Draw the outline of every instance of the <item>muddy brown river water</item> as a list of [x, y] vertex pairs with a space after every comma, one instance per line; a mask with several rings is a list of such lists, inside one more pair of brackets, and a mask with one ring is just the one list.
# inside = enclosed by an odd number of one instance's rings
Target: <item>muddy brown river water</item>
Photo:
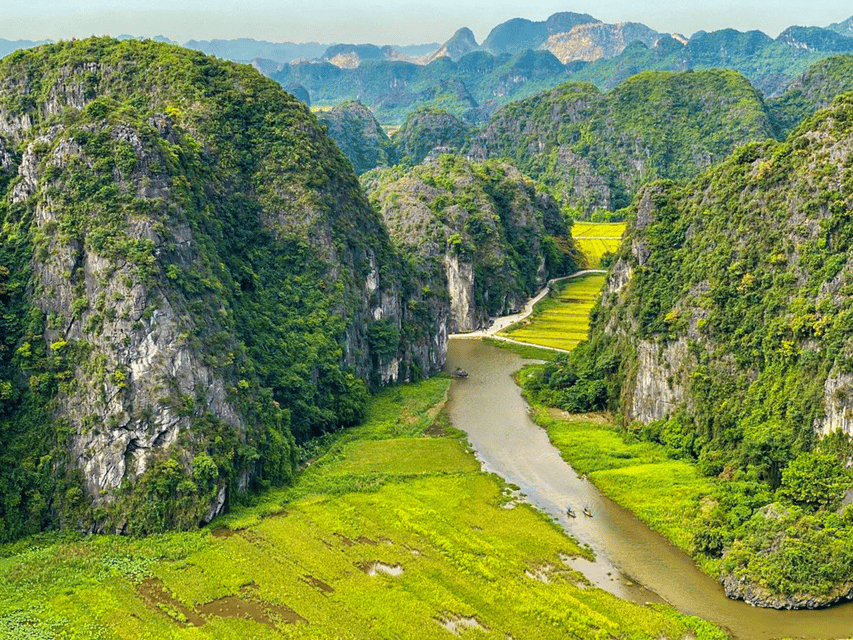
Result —
[[[727, 598], [718, 582], [699, 571], [689, 557], [643, 524], [633, 515], [600, 494], [592, 484], [580, 478], [551, 444], [545, 431], [533, 423], [528, 414], [528, 407], [511, 377], [525, 362], [517, 354], [490, 346], [479, 340], [450, 339], [446, 371], [459, 367], [470, 373], [467, 378], [454, 380], [447, 410], [454, 426], [465, 431], [484, 468], [519, 486], [529, 502], [552, 516], [575, 538], [593, 549], [597, 559], [592, 563], [581, 559], [574, 565], [598, 586], [626, 599], [636, 602], [668, 602], [684, 613], [696, 615], [721, 625], [739, 640], [768, 640], [782, 638], [822, 639], [853, 638], [853, 603], [814, 611], [780, 611], [758, 608]], [[577, 518], [566, 517], [565, 508], [570, 503], [577, 511]], [[594, 514], [592, 518], [583, 516], [580, 509], [587, 504]]]

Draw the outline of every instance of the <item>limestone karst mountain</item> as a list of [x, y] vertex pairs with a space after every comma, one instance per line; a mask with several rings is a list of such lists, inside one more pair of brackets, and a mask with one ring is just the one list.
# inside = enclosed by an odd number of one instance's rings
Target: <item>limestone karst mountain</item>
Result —
[[369, 110], [358, 102], [347, 102], [337, 106], [332, 110], [318, 113], [318, 120], [327, 127], [327, 135], [333, 139], [351, 162], [357, 175], [379, 166], [387, 166], [389, 162], [389, 149], [390, 141]]
[[54, 524], [143, 533], [205, 522], [251, 489], [289, 481], [295, 468], [295, 439], [301, 440], [360, 420], [368, 386], [434, 372], [443, 364], [446, 334], [442, 305], [416, 287], [406, 261], [395, 253], [381, 220], [370, 208], [348, 163], [304, 106], [250, 67], [217, 60], [184, 48], [144, 41], [93, 38], [17, 52], [0, 61], [0, 306], [0, 438], [3, 460], [0, 476], [0, 538], [7, 539]]
[[473, 137], [468, 153], [477, 158], [503, 158], [513, 162], [523, 171], [548, 186], [562, 201], [588, 213], [601, 209], [612, 211], [628, 205], [639, 187], [655, 178], [688, 178], [709, 165], [724, 160], [739, 144], [775, 136], [774, 124], [761, 97], [741, 74], [726, 70], [711, 70], [696, 72], [645, 72], [627, 80], [606, 94], [589, 84], [569, 83], [545, 93], [513, 103], [497, 113], [486, 128]]
[[479, 50], [479, 46], [473, 33], [466, 26], [456, 31], [454, 35], [437, 50], [428, 56], [424, 61], [428, 64], [438, 58], [447, 57], [456, 62], [466, 54]]
[[374, 171], [364, 175], [362, 180], [371, 200], [387, 224], [390, 236], [400, 251], [415, 256], [423, 286], [450, 301], [450, 332], [468, 332], [488, 326], [488, 318], [517, 311], [549, 278], [572, 273], [580, 262], [580, 257], [570, 236], [566, 219], [553, 199], [535, 188], [531, 180], [506, 163], [475, 163], [453, 154], [442, 154], [410, 169], [402, 166]]

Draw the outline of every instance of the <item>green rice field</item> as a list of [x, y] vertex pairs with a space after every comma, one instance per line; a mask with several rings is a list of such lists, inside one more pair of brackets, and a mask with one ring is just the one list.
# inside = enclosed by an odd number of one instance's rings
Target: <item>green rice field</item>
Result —
[[578, 247], [586, 257], [589, 268], [596, 268], [600, 266], [602, 256], [606, 253], [616, 253], [626, 228], [625, 222], [613, 223], [575, 222], [572, 228], [572, 234]]
[[498, 335], [527, 343], [567, 350], [571, 350], [580, 342], [587, 338], [589, 317], [591, 311], [605, 282], [606, 276], [602, 274], [589, 274], [565, 281], [557, 285], [557, 290], [536, 304], [532, 315], [498, 333]]
[[525, 504], [498, 477], [482, 472], [461, 433], [452, 429], [439, 411], [451, 381], [443, 377], [388, 389], [373, 399], [366, 424], [325, 438], [312, 463], [302, 471], [295, 486], [264, 494], [254, 506], [241, 506], [203, 530], [138, 539], [61, 533], [45, 534], [0, 547], [0, 637], [16, 639], [254, 639], [297, 638], [356, 640], [481, 638], [492, 639], [608, 638], [717, 640], [726, 637], [717, 627], [667, 608], [633, 605], [588, 585], [584, 577], [565, 564], [568, 557], [589, 554], [544, 515]]

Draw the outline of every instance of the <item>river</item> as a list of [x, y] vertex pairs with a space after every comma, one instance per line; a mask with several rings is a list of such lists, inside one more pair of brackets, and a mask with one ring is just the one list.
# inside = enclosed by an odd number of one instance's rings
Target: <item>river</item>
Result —
[[[484, 468], [519, 486], [531, 504], [552, 515], [574, 538], [594, 549], [597, 560], [593, 563], [580, 559], [573, 565], [600, 587], [634, 602], [668, 602], [682, 612], [696, 615], [719, 624], [740, 640], [768, 640], [780, 638], [832, 639], [853, 637], [853, 602], [821, 610], [781, 611], [758, 608], [726, 597], [720, 584], [697, 569], [689, 557], [642, 523], [632, 514], [600, 494], [591, 483], [580, 478], [551, 444], [546, 433], [529, 418], [529, 409], [511, 375], [526, 362], [515, 353], [488, 345], [479, 340], [450, 339], [446, 369], [452, 371], [459, 367], [469, 372], [468, 378], [454, 380], [447, 408], [453, 426], [465, 431]], [[567, 503], [576, 506], [577, 518], [568, 518], [564, 512]], [[595, 515], [587, 518], [579, 510], [587, 504]]]

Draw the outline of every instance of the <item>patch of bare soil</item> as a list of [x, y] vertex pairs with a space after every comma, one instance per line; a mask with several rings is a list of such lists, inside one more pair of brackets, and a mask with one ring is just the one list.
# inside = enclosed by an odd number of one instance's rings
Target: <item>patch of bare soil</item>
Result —
[[550, 407], [546, 409], [548, 415], [552, 418], [569, 422], [583, 422], [597, 424], [611, 424], [612, 420], [604, 413], [591, 413], [573, 414], [554, 407]]
[[171, 619], [174, 623], [183, 628], [189, 625], [200, 627], [205, 625], [208, 619], [215, 617], [227, 617], [248, 619], [267, 626], [272, 629], [276, 629], [276, 622], [292, 624], [308, 621], [285, 605], [266, 602], [256, 598], [254, 592], [258, 589], [256, 584], [244, 585], [241, 589], [246, 598], [236, 595], [226, 596], [200, 606], [195, 610], [183, 604], [172, 595], [159, 578], [148, 578], [136, 587], [137, 594], [143, 602]]
[[378, 561], [371, 561], [369, 562], [363, 562], [356, 565], [361, 570], [369, 576], [375, 576], [381, 573], [395, 577], [402, 575], [403, 571], [403, 567], [400, 565], [396, 565], [392, 566]]
[[453, 613], [447, 613], [437, 620], [444, 628], [458, 636], [464, 631], [471, 629], [485, 630], [485, 628], [476, 617], [468, 617]]
[[165, 586], [159, 578], [150, 577], [136, 586], [136, 591], [141, 600], [156, 610], [170, 618], [179, 626], [183, 628], [190, 624], [196, 626], [203, 626], [206, 621], [195, 612], [176, 599]]
[[322, 581], [310, 575], [305, 575], [302, 580], [319, 591], [324, 594], [331, 593], [335, 591], [333, 587]]

